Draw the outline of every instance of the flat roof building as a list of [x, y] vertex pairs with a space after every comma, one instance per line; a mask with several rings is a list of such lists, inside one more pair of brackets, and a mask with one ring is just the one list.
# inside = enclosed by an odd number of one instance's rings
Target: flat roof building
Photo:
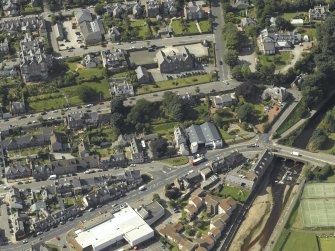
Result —
[[91, 250], [98, 251], [110, 246], [115, 245], [120, 241], [125, 240], [132, 246], [137, 245], [153, 237], [154, 235], [154, 231], [133, 208], [132, 209], [127, 203], [124, 208], [119, 211], [114, 213], [112, 217], [101, 223], [85, 229], [80, 229], [75, 232], [76, 236], [74, 238], [76, 242], [81, 248], [81, 250]]

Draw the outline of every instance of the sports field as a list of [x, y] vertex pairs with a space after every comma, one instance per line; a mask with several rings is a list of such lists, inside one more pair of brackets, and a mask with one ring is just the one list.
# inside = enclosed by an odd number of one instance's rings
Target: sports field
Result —
[[335, 183], [312, 183], [305, 186], [302, 197], [301, 207], [303, 222], [304, 227], [330, 227], [335, 226]]
[[335, 238], [319, 238], [320, 247], [320, 251], [334, 251], [335, 249]]
[[335, 183], [310, 183], [312, 184], [307, 184], [304, 189], [302, 197], [303, 199], [308, 198], [335, 198]]
[[331, 199], [303, 199], [301, 202], [303, 219], [303, 223], [305, 227], [324, 227], [335, 226], [335, 198]]

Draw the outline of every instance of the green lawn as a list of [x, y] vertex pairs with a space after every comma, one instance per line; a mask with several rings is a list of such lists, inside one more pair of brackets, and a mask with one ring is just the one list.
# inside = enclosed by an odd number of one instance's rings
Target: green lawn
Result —
[[277, 70], [290, 63], [292, 59], [292, 55], [291, 52], [281, 52], [274, 55], [263, 55], [265, 54], [260, 55], [260, 63], [263, 65], [267, 65], [274, 64]]
[[221, 136], [224, 140], [228, 140], [236, 138], [234, 136], [229, 134], [227, 131], [223, 130], [223, 128], [219, 128], [220, 134], [221, 132]]
[[299, 102], [294, 109], [289, 115], [286, 119], [280, 126], [277, 131], [277, 132], [279, 135], [285, 132], [286, 131], [298, 122], [301, 118], [302, 111], [303, 107], [303, 103], [301, 102]]
[[321, 251], [334, 251], [335, 247], [335, 238], [319, 238], [320, 248], [321, 246]]
[[184, 31], [182, 22], [180, 19], [176, 19], [174, 20], [173, 20], [171, 25], [172, 29], [175, 34], [176, 35], [180, 35], [195, 34], [199, 33], [199, 31], [194, 21], [183, 21], [186, 22], [186, 28]]
[[152, 93], [150, 92], [160, 91], [164, 90], [171, 89], [193, 85], [210, 82], [212, 81], [212, 76], [209, 74], [205, 74], [207, 75], [202, 75], [185, 78], [183, 78], [175, 80], [169, 80], [158, 82], [154, 85], [147, 85], [143, 86], [138, 89], [137, 90], [137, 94]]
[[243, 202], [246, 201], [250, 194], [250, 191], [248, 190], [235, 187], [229, 186], [224, 186], [224, 188], [219, 191], [218, 196], [222, 197], [226, 197], [229, 196], [235, 199], [236, 200]]
[[201, 20], [203, 21], [199, 21], [199, 25], [201, 30], [203, 33], [210, 32], [211, 32], [211, 24], [209, 20]]
[[285, 19], [289, 21], [292, 19], [293, 19], [300, 16], [301, 15], [308, 15], [308, 13], [304, 12], [286, 12], [281, 16]]
[[169, 165], [176, 166], [184, 165], [189, 163], [189, 161], [188, 157], [184, 156], [178, 156], [180, 157], [176, 157], [162, 160], [160, 161]]
[[291, 231], [291, 233], [282, 250], [285, 251], [293, 251], [291, 250], [298, 251], [314, 251], [319, 250], [318, 248], [316, 236], [314, 233], [301, 232], [295, 231]]
[[164, 122], [166, 123], [152, 124], [153, 133], [164, 134], [173, 133], [174, 129], [174, 127], [179, 123], [175, 122]]
[[139, 38], [143, 40], [150, 38], [147, 36], [151, 34], [150, 29], [150, 28], [145, 21], [146, 20], [136, 20], [131, 22], [130, 26], [138, 31], [138, 38]]
[[128, 71], [124, 71], [126, 72], [122, 72], [113, 74], [112, 75], [113, 78], [117, 78], [126, 77], [128, 75]]

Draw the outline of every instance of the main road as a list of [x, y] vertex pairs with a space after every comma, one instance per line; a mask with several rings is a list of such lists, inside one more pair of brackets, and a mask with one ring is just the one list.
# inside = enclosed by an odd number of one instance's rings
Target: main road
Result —
[[[197, 166], [187, 165], [177, 168], [170, 168], [170, 171], [161, 172], [158, 179], [156, 178], [147, 184], [147, 190], [144, 191], [134, 190], [128, 193], [127, 196], [115, 201], [111, 202], [100, 209], [92, 212], [85, 212], [83, 216], [68, 222], [64, 225], [59, 225], [56, 229], [53, 228], [39, 237], [30, 237], [26, 240], [30, 241], [26, 244], [21, 243], [23, 242], [11, 243], [6, 246], [2, 246], [0, 250], [18, 250], [25, 249], [29, 248], [32, 243], [37, 242], [41, 236], [44, 240], [48, 240], [53, 238], [68, 231], [78, 225], [82, 218], [88, 219], [98, 215], [100, 211], [104, 211], [109, 208], [110, 208], [111, 204], [121, 204], [127, 202], [137, 201], [137, 200], [154, 192], [162, 188], [167, 184], [171, 183], [177, 178], [184, 176], [192, 170], [196, 171], [200, 168], [206, 164], [205, 162], [201, 165]], [[262, 148], [256, 149], [252, 149], [247, 147], [248, 144], [255, 143], [255, 139], [254, 139], [247, 142], [228, 147], [223, 149], [208, 151], [206, 156], [209, 161], [218, 159], [231, 153], [235, 151], [244, 152], [257, 152], [263, 149]], [[26, 188], [26, 185], [17, 185], [18, 188]], [[6, 191], [1, 188], [0, 192], [4, 193]], [[142, 169], [142, 165], [138, 165], [139, 169]], [[147, 165], [157, 165], [152, 163]], [[54, 181], [46, 181], [51, 183]], [[41, 185], [42, 183], [38, 184]], [[45, 183], [42, 184], [46, 185]]]

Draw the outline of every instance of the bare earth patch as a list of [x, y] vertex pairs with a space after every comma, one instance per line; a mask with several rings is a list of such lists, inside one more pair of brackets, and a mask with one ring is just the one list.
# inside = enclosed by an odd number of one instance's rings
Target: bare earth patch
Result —
[[[271, 206], [272, 201], [271, 196], [271, 188], [267, 187], [266, 191], [264, 191], [264, 194], [257, 197], [248, 212], [245, 219], [239, 229], [233, 241], [229, 251], [241, 251], [244, 243], [247, 239], [249, 243], [259, 235], [263, 229], [265, 225], [270, 214], [272, 205]], [[257, 246], [257, 242], [253, 247], [252, 250], [261, 250], [261, 248]]]

